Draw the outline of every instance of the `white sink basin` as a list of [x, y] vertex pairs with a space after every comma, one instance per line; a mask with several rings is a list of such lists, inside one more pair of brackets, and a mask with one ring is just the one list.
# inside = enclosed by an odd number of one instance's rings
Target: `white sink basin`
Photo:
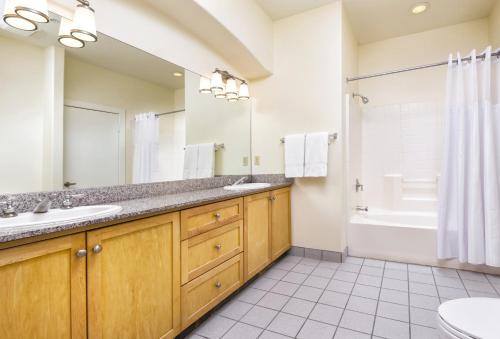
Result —
[[21, 226], [38, 225], [42, 225], [65, 222], [74, 222], [86, 219], [92, 217], [103, 217], [113, 215], [121, 211], [122, 207], [114, 205], [96, 205], [92, 206], [85, 206], [75, 207], [71, 209], [51, 209], [46, 213], [40, 213], [38, 214], [30, 212], [20, 214], [16, 217], [10, 218], [0, 218], [0, 228]]
[[247, 190], [261, 189], [266, 188], [272, 186], [268, 183], [245, 183], [247, 184], [242, 184], [226, 186], [223, 188], [226, 190], [234, 191]]

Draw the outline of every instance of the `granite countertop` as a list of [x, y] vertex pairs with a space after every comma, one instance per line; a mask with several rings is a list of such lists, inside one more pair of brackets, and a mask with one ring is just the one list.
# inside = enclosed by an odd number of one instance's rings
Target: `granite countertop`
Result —
[[229, 199], [245, 196], [281, 188], [291, 186], [291, 183], [272, 183], [270, 187], [264, 189], [240, 191], [232, 191], [224, 190], [223, 187], [184, 192], [180, 193], [159, 195], [139, 199], [111, 202], [110, 204], [121, 206], [122, 210], [118, 213], [110, 216], [91, 218], [74, 222], [69, 222], [54, 223], [43, 225], [37, 225], [6, 227], [0, 228], [0, 244], [12, 241], [46, 235], [54, 234], [57, 237], [59, 232], [70, 231], [70, 233], [76, 233], [80, 231], [85, 231], [89, 226], [101, 224], [104, 226], [115, 224], [125, 221], [153, 215], [176, 211]]

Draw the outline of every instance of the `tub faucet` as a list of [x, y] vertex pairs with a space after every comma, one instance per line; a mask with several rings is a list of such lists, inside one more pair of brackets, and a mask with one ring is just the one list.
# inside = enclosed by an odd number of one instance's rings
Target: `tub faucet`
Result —
[[368, 207], [366, 206], [356, 206], [356, 211], [361, 211], [368, 212]]
[[360, 183], [359, 179], [357, 177], [356, 179], [356, 183], [355, 188], [356, 192], [364, 191], [364, 185]]
[[232, 186], [235, 186], [245, 182], [248, 178], [246, 175], [245, 177], [243, 177], [236, 181]]

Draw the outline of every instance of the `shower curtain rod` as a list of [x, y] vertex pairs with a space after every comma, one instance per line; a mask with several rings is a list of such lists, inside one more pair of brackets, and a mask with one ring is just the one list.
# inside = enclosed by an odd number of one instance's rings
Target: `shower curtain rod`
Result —
[[157, 117], [165, 115], [177, 113], [186, 111], [184, 110], [186, 109], [182, 109], [180, 110], [176, 110], [168, 112], [160, 113], [156, 114]]
[[[377, 77], [394, 74], [406, 72], [416, 70], [429, 68], [446, 65], [448, 64], [448, 60], [443, 62], [441, 62], [416, 66], [412, 67], [389, 71], [385, 72], [376, 73], [368, 75], [351, 77], [347, 77], [346, 80], [348, 82]], [[500, 58], [500, 50], [490, 54], [493, 58], [495, 56]], [[462, 61], [471, 61], [471, 57], [461, 58]], [[477, 56], [477, 58], [482, 58], [484, 61], [485, 55], [484, 53]], [[457, 59], [455, 59], [451, 62], [458, 63]]]

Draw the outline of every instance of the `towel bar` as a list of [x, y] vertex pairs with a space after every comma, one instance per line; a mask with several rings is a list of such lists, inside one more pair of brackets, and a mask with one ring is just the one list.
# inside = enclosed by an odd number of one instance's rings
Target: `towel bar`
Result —
[[[225, 148], [225, 144], [223, 143], [219, 144], [215, 144], [215, 151], [222, 150], [226, 149]], [[184, 151], [186, 148], [187, 147], [184, 147]]]
[[[328, 144], [330, 144], [334, 141], [338, 139], [338, 133], [333, 133], [329, 134], [329, 140]], [[281, 143], [285, 143], [285, 138], [283, 137], [280, 139]]]

